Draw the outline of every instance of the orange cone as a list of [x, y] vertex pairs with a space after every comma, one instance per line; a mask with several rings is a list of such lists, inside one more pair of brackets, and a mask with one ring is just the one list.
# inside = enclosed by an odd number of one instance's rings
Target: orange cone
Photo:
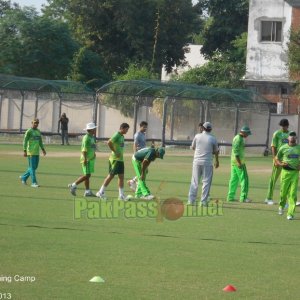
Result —
[[236, 290], [236, 288], [235, 287], [231, 285], [227, 285], [227, 286], [223, 288], [223, 291], [228, 292], [235, 292]]

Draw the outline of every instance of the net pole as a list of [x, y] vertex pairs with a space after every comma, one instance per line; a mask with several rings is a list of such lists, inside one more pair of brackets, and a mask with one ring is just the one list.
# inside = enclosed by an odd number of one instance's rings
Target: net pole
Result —
[[167, 108], [168, 96], [164, 99], [163, 108], [163, 115], [162, 132], [162, 147], [166, 146], [165, 145], [165, 133], [166, 129], [167, 113]]

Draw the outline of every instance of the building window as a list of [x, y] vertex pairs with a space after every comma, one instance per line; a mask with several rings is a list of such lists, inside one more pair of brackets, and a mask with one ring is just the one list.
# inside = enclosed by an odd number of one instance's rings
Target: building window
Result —
[[278, 21], [262, 21], [261, 24], [261, 41], [264, 42], [281, 42], [282, 38], [282, 22]]

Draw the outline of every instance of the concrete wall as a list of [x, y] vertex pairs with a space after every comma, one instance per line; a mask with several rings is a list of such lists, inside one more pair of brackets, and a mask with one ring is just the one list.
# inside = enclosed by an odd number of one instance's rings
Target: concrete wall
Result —
[[[292, 8], [288, 3], [283, 0], [250, 0], [249, 7], [249, 15], [248, 30], [246, 74], [245, 79], [250, 80], [277, 81], [289, 81], [289, 77], [287, 65], [287, 56], [286, 52], [289, 39], [289, 31], [291, 26], [292, 14]], [[260, 42], [261, 21], [280, 21], [283, 23], [282, 34], [282, 42]]]

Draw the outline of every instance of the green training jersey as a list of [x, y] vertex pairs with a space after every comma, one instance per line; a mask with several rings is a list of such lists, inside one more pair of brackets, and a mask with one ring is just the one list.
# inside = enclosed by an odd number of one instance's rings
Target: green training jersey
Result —
[[27, 151], [27, 155], [35, 156], [39, 155], [39, 148], [43, 149], [44, 148], [42, 140], [41, 133], [39, 129], [35, 129], [31, 128], [25, 132], [25, 134], [23, 142], [23, 149]]
[[156, 158], [156, 152], [155, 148], [149, 147], [150, 148], [145, 148], [137, 151], [134, 155], [135, 159], [139, 161], [141, 161], [146, 160], [150, 162], [155, 160]]
[[120, 132], [116, 132], [110, 139], [110, 141], [113, 143], [113, 147], [115, 151], [116, 152], [112, 151], [110, 156], [109, 159], [111, 161], [115, 160], [119, 161], [123, 161], [124, 145], [124, 137]]
[[[83, 137], [81, 147], [81, 152], [86, 152], [87, 153], [86, 156], [88, 161], [95, 159], [96, 141], [94, 136], [89, 134], [87, 134]], [[83, 153], [81, 153], [80, 161], [83, 162], [84, 162], [84, 157]]]
[[300, 164], [300, 145], [291, 146], [287, 144], [284, 144], [279, 150], [277, 154], [277, 157], [279, 161], [283, 162], [288, 164], [291, 169], [298, 169], [298, 168]]
[[288, 142], [289, 131], [285, 132], [281, 129], [276, 131], [275, 131], [273, 135], [272, 140], [271, 146], [276, 148], [277, 152], [283, 144], [287, 144]]
[[241, 163], [243, 163], [245, 162], [244, 155], [245, 150], [244, 152], [245, 145], [244, 138], [239, 134], [235, 136], [232, 143], [231, 161], [232, 166], [233, 165], [237, 165], [236, 155], [237, 156], [239, 156]]

